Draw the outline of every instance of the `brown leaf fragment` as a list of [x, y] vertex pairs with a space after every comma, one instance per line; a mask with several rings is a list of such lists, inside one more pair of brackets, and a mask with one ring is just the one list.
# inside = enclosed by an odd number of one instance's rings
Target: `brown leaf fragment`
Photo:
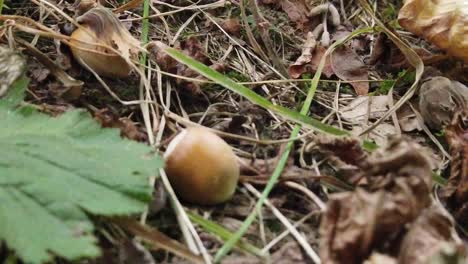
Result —
[[454, 81], [442, 76], [436, 76], [428, 78], [421, 84], [419, 96], [419, 105], [420, 111], [425, 123], [431, 128], [436, 130], [440, 130], [451, 121], [455, 112], [468, 106], [468, 88], [461, 83]]
[[[327, 49], [322, 46], [317, 46], [311, 60], [310, 65], [310, 70], [308, 70], [308, 72], [315, 73], [321, 60], [324, 55]], [[322, 74], [329, 78], [334, 74], [334, 71], [332, 67], [331, 62], [330, 56], [326, 58], [324, 67], [322, 71]]]
[[165, 52], [161, 49], [161, 47], [152, 43], [151, 42], [148, 46], [148, 51], [149, 49], [150, 56], [153, 61], [156, 61], [157, 65], [164, 71], [166, 71], [172, 73], [176, 73], [177, 71], [177, 66], [178, 64], [176, 60], [171, 57]]
[[339, 137], [323, 136], [317, 136], [315, 143], [320, 150], [333, 155], [337, 157], [348, 164], [353, 165], [359, 167], [363, 166], [363, 162], [367, 162], [366, 161], [368, 157], [366, 152], [361, 148], [361, 143], [359, 139], [352, 137]]
[[444, 186], [441, 193], [442, 198], [445, 200], [448, 206], [453, 212], [455, 219], [461, 224], [468, 227], [468, 126], [468, 108], [465, 108], [464, 111], [457, 112], [451, 124], [446, 129], [446, 139], [450, 147], [450, 151], [452, 158], [450, 177], [447, 186]]
[[31, 78], [39, 83], [43, 82], [49, 76], [50, 72], [51, 71], [46, 68], [37, 68], [31, 71]]
[[221, 24], [220, 24], [221, 26], [226, 32], [235, 36], [240, 36], [241, 25], [238, 18], [228, 18], [230, 19], [226, 19], [222, 20]]
[[432, 185], [431, 171], [429, 160], [418, 145], [398, 138], [394, 138], [389, 141], [389, 146], [375, 152], [365, 160], [357, 162], [361, 170], [360, 174], [367, 182], [356, 188], [354, 192], [344, 192], [331, 195], [327, 205], [327, 209], [322, 219], [320, 230], [321, 239], [320, 246], [320, 254], [324, 263], [362, 263], [376, 252], [392, 253], [399, 246], [402, 235], [406, 232], [406, 224], [412, 223], [431, 202], [430, 192]]
[[95, 112], [95, 119], [104, 127], [118, 128], [121, 132], [121, 136], [132, 140], [139, 141], [144, 141], [147, 139], [146, 134], [137, 127], [130, 119], [123, 117], [119, 119], [118, 115], [113, 113], [107, 109], [103, 109]]
[[91, 9], [96, 7], [100, 3], [96, 0], [75, 0], [73, 6], [77, 15], [80, 15], [85, 13]]
[[192, 36], [180, 43], [183, 53], [205, 64], [210, 63], [209, 58], [206, 56], [204, 47], [202, 45], [198, 39], [198, 38]]
[[[401, 244], [400, 250], [398, 258], [398, 263], [405, 264], [422, 264], [429, 263], [432, 258], [444, 248], [442, 247], [449, 245], [455, 248], [460, 248], [460, 254], [463, 248], [458, 245], [456, 232], [455, 232], [453, 220], [444, 209], [438, 205], [434, 205], [424, 210], [414, 223], [409, 227], [409, 231], [405, 236]], [[454, 262], [446, 262], [449, 263], [463, 263], [456, 261]]]
[[302, 53], [298, 59], [291, 65], [290, 66], [288, 70], [291, 77], [295, 79], [300, 77], [305, 71], [306, 73], [306, 64], [310, 63], [312, 59], [313, 55], [312, 54], [316, 46], [316, 38], [312, 32], [308, 32], [307, 37], [302, 49]]
[[403, 225], [411, 219], [400, 218], [392, 211], [397, 205], [391, 200], [391, 196], [382, 191], [374, 193], [370, 193], [358, 187], [354, 192], [350, 192], [333, 194], [327, 204], [327, 210], [323, 216], [320, 228], [320, 256], [324, 263], [344, 263], [355, 264], [362, 263], [372, 253], [372, 249], [393, 241], [399, 232], [403, 231]]
[[309, 22], [307, 9], [305, 5], [304, 1], [296, 0], [283, 0], [280, 2], [281, 8], [282, 8], [284, 12], [286, 12], [289, 18], [292, 22], [296, 23], [298, 28], [303, 28], [305, 24]]
[[395, 193], [411, 189], [414, 195], [419, 197], [411, 198], [416, 206], [415, 208], [425, 207], [430, 201], [429, 197], [426, 197], [432, 185], [431, 166], [427, 153], [419, 145], [396, 137], [390, 139], [388, 144], [385, 149], [380, 149], [373, 153], [369, 158], [362, 169], [365, 176], [369, 182], [368, 187], [371, 190], [378, 190], [384, 188]]
[[[368, 69], [362, 61], [355, 52], [346, 46], [343, 46], [338, 48], [332, 53], [331, 58], [331, 66], [334, 72], [340, 79], [345, 81], [364, 80], [368, 80]], [[353, 82], [351, 84], [358, 95], [367, 95], [369, 88], [369, 82]]]

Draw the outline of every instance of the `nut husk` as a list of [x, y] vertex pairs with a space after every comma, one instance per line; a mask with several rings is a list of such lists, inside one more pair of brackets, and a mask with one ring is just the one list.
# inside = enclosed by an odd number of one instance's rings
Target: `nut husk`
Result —
[[[121, 78], [129, 75], [133, 67], [126, 61], [137, 58], [140, 42], [133, 37], [110, 10], [101, 6], [97, 6], [76, 19], [82, 25], [72, 33], [70, 43], [71, 49], [74, 56], [80, 64], [86, 68], [86, 65], [98, 74], [107, 77]], [[111, 49], [103, 47], [102, 45], [110, 47], [120, 52], [120, 55]]]

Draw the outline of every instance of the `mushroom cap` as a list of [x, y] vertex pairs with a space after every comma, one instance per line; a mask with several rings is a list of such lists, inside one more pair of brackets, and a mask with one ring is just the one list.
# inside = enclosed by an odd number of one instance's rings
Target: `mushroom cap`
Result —
[[201, 205], [212, 205], [224, 202], [231, 198], [235, 191], [239, 177], [240, 170], [237, 158], [232, 149], [225, 141], [215, 134], [205, 128], [193, 127], [183, 131], [173, 139], [165, 153], [166, 165], [165, 169], [172, 186], [179, 197], [188, 202]]

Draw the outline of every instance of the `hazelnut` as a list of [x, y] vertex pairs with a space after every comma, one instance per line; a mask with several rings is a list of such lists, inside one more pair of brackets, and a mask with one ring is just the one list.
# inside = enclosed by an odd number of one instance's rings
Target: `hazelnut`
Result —
[[212, 205], [224, 202], [231, 198], [235, 191], [239, 177], [240, 171], [236, 156], [229, 145], [221, 138], [207, 129], [198, 127], [191, 127], [180, 132], [170, 143], [164, 156], [166, 161], [166, 172], [170, 182], [178, 196], [185, 201], [196, 204], [205, 205]]

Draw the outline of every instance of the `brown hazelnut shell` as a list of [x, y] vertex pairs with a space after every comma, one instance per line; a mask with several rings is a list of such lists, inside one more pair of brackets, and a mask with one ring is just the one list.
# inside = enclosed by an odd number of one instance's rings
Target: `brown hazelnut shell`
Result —
[[191, 203], [202, 205], [215, 205], [226, 201], [231, 198], [234, 193], [238, 182], [240, 171], [237, 158], [232, 149], [225, 141], [215, 134], [205, 128], [193, 127], [183, 131], [173, 140], [169, 146], [165, 156], [166, 160], [166, 165], [165, 170], [171, 184], [179, 198]]

